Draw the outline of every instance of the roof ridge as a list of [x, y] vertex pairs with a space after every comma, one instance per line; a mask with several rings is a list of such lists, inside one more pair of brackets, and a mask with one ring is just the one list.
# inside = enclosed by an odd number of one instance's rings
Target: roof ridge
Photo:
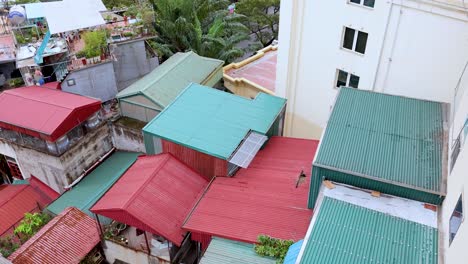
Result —
[[[15, 252], [11, 255], [15, 257], [14, 258], [8, 259], [12, 260], [17, 258], [24, 253], [25, 250], [30, 247], [35, 243], [48, 232], [49, 232], [51, 228], [57, 225], [61, 219], [65, 217], [68, 214], [74, 209], [79, 210], [74, 207], [69, 207], [62, 212], [51, 220], [45, 225], [32, 237], [25, 243]], [[34, 237], [46, 227], [47, 227], [47, 230], [46, 230], [39, 235], [35, 240], [31, 241], [32, 238]], [[21, 247], [22, 248], [24, 249], [20, 251]], [[28, 246], [26, 248], [25, 244], [26, 245]], [[54, 221], [55, 219], [55, 222], [51, 222]], [[27, 242], [32, 241], [29, 243]], [[16, 254], [14, 253], [19, 252]], [[82, 213], [81, 210], [80, 213]]]
[[[195, 54], [198, 56], [200, 56], [192, 51], [188, 51], [190, 52], [179, 52], [175, 54], [181, 54], [181, 58], [177, 58], [177, 63], [173, 63], [175, 64], [171, 65], [172, 67], [166, 69], [161, 69], [161, 71], [164, 70], [164, 74], [162, 74], [151, 83], [151, 85], [148, 85], [142, 89], [141, 90], [142, 93], [146, 93], [144, 92], [151, 87], [154, 84], [160, 81], [167, 73], [172, 71], [174, 68], [178, 66], [184, 61], [191, 56], [188, 55]], [[156, 70], [161, 67], [158, 67], [154, 70]], [[163, 64], [167, 62], [167, 60], [166, 60]]]
[[0, 203], [0, 207], [1, 207], [12, 200], [13, 199], [26, 189], [27, 187], [31, 187], [30, 186], [29, 184], [20, 184], [22, 185], [11, 185], [11, 187], [15, 186], [14, 188], [16, 188], [16, 186], [20, 186], [18, 188], [18, 190], [16, 190], [14, 194], [8, 199], [6, 200], [2, 203]]
[[[34, 98], [22, 96], [19, 94], [14, 93], [10, 93], [7, 91], [9, 90], [5, 91], [5, 94], [12, 96], [18, 97], [21, 98], [28, 100], [37, 102], [45, 104], [52, 105], [62, 108], [66, 109], [73, 110], [74, 108], [67, 107], [62, 105], [53, 103], [45, 102], [45, 101]], [[81, 95], [76, 95], [79, 96]], [[25, 88], [27, 88], [26, 86]]]
[[[135, 193], [137, 193], [146, 186], [146, 182], [147, 183], [153, 179], [153, 178], [168, 161], [170, 158], [170, 154], [166, 153], [161, 153], [163, 154], [154, 155], [157, 156], [163, 155], [165, 156], [163, 162], [157, 167], [155, 169], [148, 179], [147, 179], [137, 188], [135, 192], [130, 199], [126, 202], [122, 208], [122, 209], [126, 211], [126, 210], [131, 203], [136, 197]], [[134, 164], [138, 161], [138, 157], [137, 159]]]

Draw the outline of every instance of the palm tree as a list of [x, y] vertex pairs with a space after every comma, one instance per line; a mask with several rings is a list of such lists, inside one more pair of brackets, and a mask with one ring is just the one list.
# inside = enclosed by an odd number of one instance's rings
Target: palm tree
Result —
[[244, 55], [244, 50], [238, 47], [239, 42], [249, 39], [248, 28], [240, 21], [246, 17], [238, 14], [229, 14], [227, 8], [230, 1], [222, 0], [150, 0], [155, 10], [157, 20], [155, 24], [155, 28], [158, 33], [154, 46], [164, 57], [168, 57], [177, 52], [182, 52], [192, 50], [200, 55], [224, 60], [228, 63]]

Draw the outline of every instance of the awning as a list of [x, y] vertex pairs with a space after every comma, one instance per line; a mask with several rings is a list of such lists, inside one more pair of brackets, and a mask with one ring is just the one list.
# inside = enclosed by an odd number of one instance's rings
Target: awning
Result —
[[82, 0], [78, 1], [74, 0], [65, 0], [67, 1], [50, 2], [45, 10], [45, 15], [49, 28], [50, 33], [53, 34], [88, 28], [105, 24], [105, 22], [100, 13], [102, 11], [102, 1], [98, 0]]

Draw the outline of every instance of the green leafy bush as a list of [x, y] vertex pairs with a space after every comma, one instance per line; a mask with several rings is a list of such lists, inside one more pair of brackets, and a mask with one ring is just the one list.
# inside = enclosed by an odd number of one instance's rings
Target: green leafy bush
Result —
[[14, 79], [10, 79], [8, 82], [9, 87], [16, 88], [16, 87], [20, 87], [24, 85], [24, 80], [21, 78], [12, 78]]
[[93, 31], [87, 32], [83, 35], [84, 43], [85, 41], [85, 46], [83, 50], [86, 58], [90, 58], [94, 57], [99, 56], [102, 54], [102, 50], [106, 48], [107, 44], [107, 32], [104, 30], [100, 30], [96, 31]]
[[5, 237], [0, 237], [0, 255], [1, 255], [6, 258], [12, 254], [15, 250], [19, 248], [19, 244], [18, 244], [14, 242], [12, 237], [11, 236], [7, 236]]
[[51, 217], [51, 216], [45, 213], [35, 213], [33, 214], [29, 213], [25, 213], [25, 215], [23, 219], [13, 232], [20, 237], [20, 239], [23, 243], [33, 236], [46, 224], [50, 221]]
[[276, 259], [278, 264], [284, 263], [283, 262], [289, 248], [295, 241], [289, 240], [283, 240], [269, 237], [269, 236], [260, 235], [258, 238], [258, 243], [253, 247], [256, 253], [261, 256], [271, 257]]

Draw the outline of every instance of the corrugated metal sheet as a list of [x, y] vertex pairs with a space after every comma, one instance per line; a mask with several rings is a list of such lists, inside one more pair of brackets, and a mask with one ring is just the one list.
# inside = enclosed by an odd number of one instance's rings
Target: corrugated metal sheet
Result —
[[446, 117], [448, 108], [446, 104], [383, 94], [347, 88], [343, 88], [340, 92], [328, 123], [314, 167], [321, 167], [348, 173], [349, 177], [362, 176], [361, 181], [372, 181], [383, 182], [428, 193], [444, 195], [446, 191], [443, 179], [446, 177], [446, 165], [443, 158], [447, 142]]
[[303, 247], [304, 251], [300, 262], [305, 264], [314, 263], [346, 263], [351, 264], [356, 263], [389, 263], [410, 264], [417, 263], [434, 264], [438, 262], [438, 229], [392, 216], [331, 198], [325, 196], [309, 237]]
[[222, 159], [217, 158], [194, 150], [177, 144], [166, 140], [162, 140], [162, 146], [163, 152], [171, 153], [176, 157], [205, 177], [205, 178], [210, 179], [215, 176], [227, 176], [228, 172], [227, 165], [227, 161]]
[[53, 219], [8, 258], [14, 263], [20, 263], [41, 264], [45, 263], [52, 264], [61, 264], [65, 263], [69, 264], [78, 263], [98, 244], [100, 240], [96, 222], [91, 218], [82, 212], [75, 208], [68, 208]]
[[182, 225], [188, 214], [200, 197], [208, 184], [208, 180], [204, 178], [170, 154], [163, 154], [154, 156], [141, 156], [135, 163], [93, 207], [91, 211], [95, 213], [138, 228], [154, 234], [159, 234], [178, 246], [182, 243], [186, 232], [182, 229]]
[[303, 244], [304, 240], [300, 240], [289, 247], [287, 254], [284, 259], [283, 264], [295, 264], [300, 252], [301, 248]]
[[0, 236], [11, 233], [15, 227], [12, 227], [20, 222], [23, 218], [25, 213], [30, 212], [38, 212], [53, 200], [49, 197], [39, 192], [29, 185], [25, 184], [21, 185], [4, 185], [0, 186]]
[[314, 166], [312, 170], [311, 189], [309, 197], [309, 208], [313, 208], [316, 202], [316, 201], [322, 180], [325, 179], [358, 187], [370, 190], [377, 190], [384, 193], [432, 204], [441, 205], [444, 197], [439, 195], [417, 190], [411, 188], [407, 188], [392, 184], [368, 179], [336, 171], [330, 169], [326, 169]]
[[90, 116], [100, 110], [102, 103], [98, 100], [57, 90], [31, 86], [4, 91], [0, 96], [0, 127], [13, 130], [33, 136], [42, 138], [53, 141], [62, 136], [82, 122], [87, 120]]
[[250, 130], [263, 134], [267, 133], [285, 106], [286, 100], [281, 98], [261, 93], [253, 100], [245, 98], [196, 84], [190, 84], [179, 96], [175, 101], [155, 118], [143, 129], [144, 133], [148, 133], [193, 149], [203, 153], [223, 159], [228, 159]]
[[277, 238], [284, 239], [300, 240], [305, 236], [313, 211], [307, 209], [307, 195], [309, 188], [309, 181], [305, 180], [298, 184], [299, 179], [302, 169], [308, 179], [311, 165], [319, 141], [277, 137], [272, 137], [264, 149], [259, 152], [248, 169], [241, 169], [233, 178], [220, 177], [216, 178], [202, 198], [184, 227], [194, 233], [199, 233], [216, 236], [249, 243], [256, 243], [259, 235], [264, 234]]
[[116, 95], [118, 99], [124, 98], [136, 95], [143, 95], [163, 108], [168, 106], [190, 83], [194, 83], [205, 84], [211, 81], [211, 77], [219, 77], [215, 82], [219, 81], [222, 76], [218, 75], [222, 70], [223, 61], [200, 56], [193, 52], [177, 53], [151, 72]]
[[243, 243], [214, 237], [205, 253], [200, 262], [200, 264], [232, 264], [236, 263], [249, 264], [274, 264], [277, 262], [273, 259], [259, 256], [254, 250], [252, 244]]
[[123, 152], [118, 151], [113, 154], [88, 175], [77, 184], [73, 189], [66, 192], [54, 202], [47, 207], [48, 210], [57, 215], [61, 213], [66, 208], [72, 206], [77, 208], [89, 215], [95, 217], [89, 210], [120, 177], [135, 161], [139, 153]]

